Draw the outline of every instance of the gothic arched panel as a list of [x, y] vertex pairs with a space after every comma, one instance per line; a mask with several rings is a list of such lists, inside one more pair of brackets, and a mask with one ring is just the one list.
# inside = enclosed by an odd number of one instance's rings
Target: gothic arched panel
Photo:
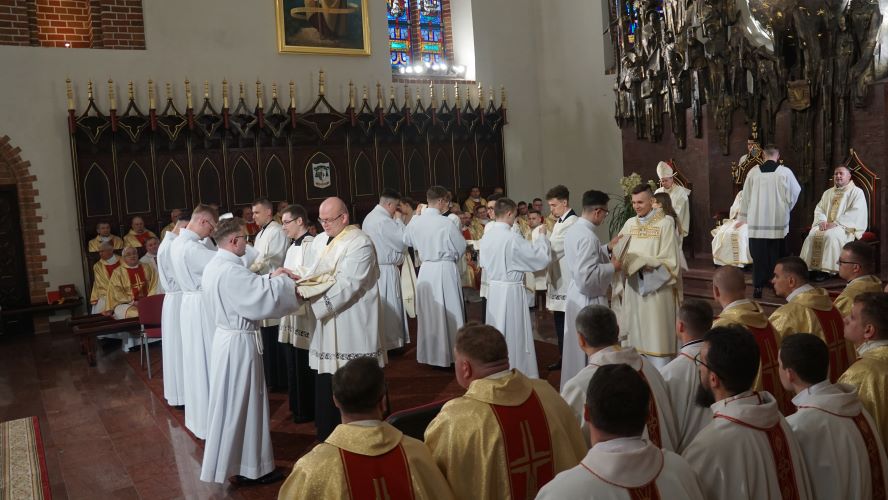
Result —
[[382, 163], [382, 189], [393, 189], [399, 191], [401, 190], [401, 171], [400, 166], [394, 155], [390, 152], [387, 152]]
[[414, 150], [411, 155], [408, 165], [409, 183], [409, 188], [410, 192], [424, 192], [429, 186], [427, 175], [427, 169], [426, 164], [420, 153]]
[[265, 171], [265, 189], [269, 200], [276, 202], [288, 200], [287, 191], [286, 173], [283, 165], [277, 155], [272, 155], [268, 160]]
[[180, 166], [172, 159], [165, 165], [161, 175], [161, 202], [165, 213], [174, 209], [182, 209], [188, 207], [185, 184], [185, 177]]
[[112, 204], [110, 184], [108, 177], [97, 163], [92, 163], [90, 166], [84, 179], [84, 194], [87, 217], [108, 216], [112, 214]]
[[373, 195], [375, 191], [375, 187], [373, 181], [373, 167], [368, 157], [364, 152], [360, 152], [355, 161], [353, 178], [354, 180], [354, 196]]
[[454, 179], [453, 166], [448, 156], [444, 150], [439, 149], [435, 156], [434, 164], [434, 173], [435, 183], [449, 189], [453, 189], [455, 184]]
[[127, 214], [147, 213], [151, 211], [150, 197], [150, 193], [147, 176], [142, 168], [137, 162], [133, 161], [129, 165], [124, 175], [124, 205]]
[[222, 198], [221, 194], [221, 178], [218, 170], [215, 164], [209, 158], [205, 158], [198, 170], [198, 194], [200, 203], [208, 204], [213, 203], [221, 205]]
[[459, 154], [457, 162], [458, 179], [460, 191], [470, 188], [477, 183], [475, 163], [468, 151], [464, 148]]
[[239, 156], [235, 163], [232, 173], [232, 192], [234, 205], [250, 205], [256, 197], [255, 186], [253, 172], [248, 162], [243, 156]]

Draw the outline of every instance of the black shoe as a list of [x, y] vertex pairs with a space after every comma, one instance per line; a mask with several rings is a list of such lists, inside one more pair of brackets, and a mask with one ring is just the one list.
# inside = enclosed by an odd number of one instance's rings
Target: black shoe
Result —
[[754, 290], [753, 294], [753, 298], [759, 299], [762, 298], [763, 292], [763, 288], [761, 287], [755, 287]]
[[282, 473], [276, 469], [269, 473], [259, 478], [253, 479], [238, 475], [235, 476], [230, 479], [231, 482], [239, 486], [261, 485], [270, 484], [281, 481], [285, 478]]
[[548, 366], [547, 368], [549, 371], [553, 371], [560, 370], [562, 367], [562, 361], [559, 359], [558, 361]]

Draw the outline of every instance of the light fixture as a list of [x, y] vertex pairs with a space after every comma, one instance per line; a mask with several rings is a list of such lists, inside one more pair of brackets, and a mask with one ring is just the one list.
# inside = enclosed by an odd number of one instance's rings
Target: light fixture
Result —
[[418, 74], [421, 74], [425, 72], [425, 67], [422, 65], [417, 64], [414, 68], [414, 72]]
[[407, 68], [403, 68], [401, 69], [407, 72], [405, 73], [411, 74], [414, 72], [413, 69], [413, 67], [409, 66], [405, 67]]

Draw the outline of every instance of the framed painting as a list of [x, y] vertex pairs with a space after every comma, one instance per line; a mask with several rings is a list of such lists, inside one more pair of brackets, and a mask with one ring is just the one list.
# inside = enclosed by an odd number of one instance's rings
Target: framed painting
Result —
[[276, 12], [278, 48], [280, 52], [346, 55], [370, 55], [369, 21], [367, 7], [367, 0], [275, 0]]

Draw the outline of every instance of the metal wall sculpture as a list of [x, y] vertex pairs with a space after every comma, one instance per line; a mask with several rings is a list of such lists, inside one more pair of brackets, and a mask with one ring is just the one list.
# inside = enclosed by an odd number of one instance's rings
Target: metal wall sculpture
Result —
[[621, 127], [633, 122], [637, 138], [657, 143], [662, 137], [664, 112], [680, 149], [686, 147], [686, 110], [690, 107], [694, 137], [702, 137], [703, 104], [707, 105], [714, 121], [723, 154], [727, 154], [734, 110], [741, 110], [748, 122], [757, 124], [764, 144], [775, 139], [776, 115], [785, 99], [792, 110], [792, 145], [801, 152], [800, 180], [809, 180], [814, 164], [815, 124], [819, 120], [824, 162], [831, 166], [834, 151], [844, 152], [849, 149], [850, 105], [864, 107], [868, 84], [874, 80], [874, 54], [882, 17], [876, 0], [612, 0], [615, 4], [616, 48], [618, 74], [616, 84], [616, 120]]

